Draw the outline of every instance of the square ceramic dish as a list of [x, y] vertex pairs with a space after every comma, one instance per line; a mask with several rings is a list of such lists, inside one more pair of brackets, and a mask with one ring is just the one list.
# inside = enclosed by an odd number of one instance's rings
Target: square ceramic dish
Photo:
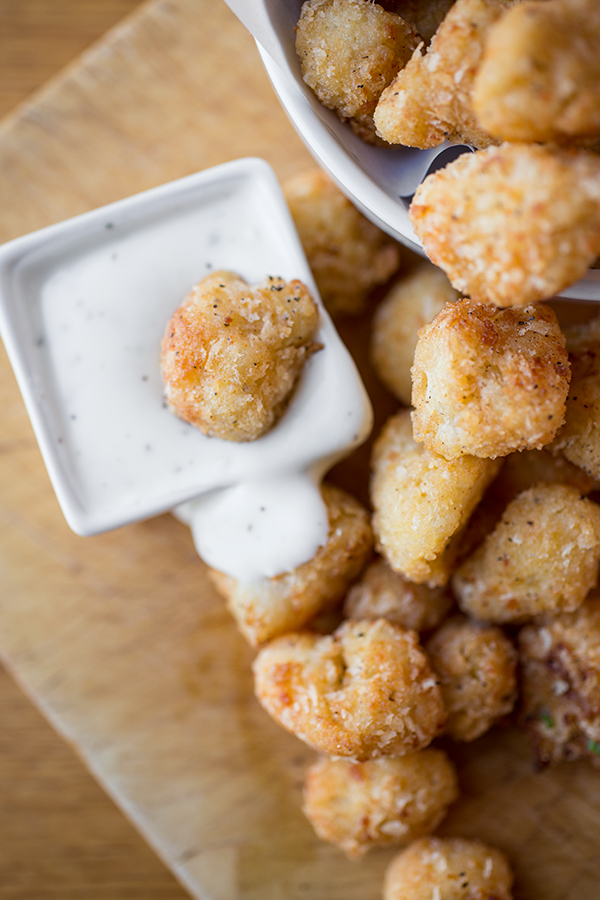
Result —
[[[316, 287], [275, 175], [263, 160], [245, 159], [218, 166], [14, 240], [0, 248], [0, 331], [20, 386], [53, 486], [70, 527], [80, 535], [90, 535], [154, 515], [213, 489], [235, 485], [242, 477], [261, 477], [265, 446], [271, 459], [289, 458], [289, 446], [301, 447], [295, 461], [308, 468], [318, 459], [333, 461], [365, 436], [371, 408], [351, 360], [323, 309], [318, 339], [326, 348], [309, 360], [287, 413], [269, 434], [251, 444], [234, 444], [207, 437], [172, 414], [164, 405], [159, 360], [161, 339], [168, 320], [193, 285], [212, 271], [229, 268], [253, 284], [270, 275], [302, 279], [317, 297]], [[320, 450], [302, 439], [308, 415], [322, 429], [326, 439]], [[293, 409], [296, 414], [285, 428], [281, 426]]]

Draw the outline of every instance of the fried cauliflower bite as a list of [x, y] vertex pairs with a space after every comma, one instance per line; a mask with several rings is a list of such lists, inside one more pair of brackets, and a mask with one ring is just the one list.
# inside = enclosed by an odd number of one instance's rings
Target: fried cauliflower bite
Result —
[[296, 50], [299, 57], [303, 79], [325, 106], [336, 111], [342, 121], [348, 121], [359, 136], [371, 143], [376, 140], [372, 117], [379, 96], [395, 76], [399, 69], [408, 62], [420, 39], [413, 27], [399, 16], [368, 0], [305, 0], [296, 29]]
[[448, 715], [444, 731], [456, 741], [473, 741], [484, 733], [501, 717], [511, 712], [517, 696], [516, 668], [517, 654], [511, 642], [499, 627], [482, 625], [459, 615], [445, 621], [425, 645], [433, 668], [440, 678], [442, 694]]
[[522, 706], [520, 720], [530, 738], [536, 759], [540, 767], [561, 761], [585, 758], [600, 766], [600, 596], [596, 590], [576, 612], [563, 614], [522, 628], [518, 636], [521, 673]]
[[565, 334], [572, 373], [571, 386], [566, 406], [566, 420], [553, 445], [553, 450], [560, 451], [564, 456], [594, 479], [600, 480], [600, 316], [584, 325], [575, 326], [565, 329]]
[[470, 143], [478, 147], [487, 147], [492, 140], [480, 127], [471, 107], [471, 94], [473, 79], [479, 65], [487, 32], [508, 5], [504, 0], [456, 0], [437, 30], [428, 49], [423, 54], [422, 47], [417, 48], [410, 60], [381, 95], [374, 114], [374, 120], [379, 136], [390, 143], [425, 149], [437, 146], [446, 139]]
[[371, 361], [380, 380], [404, 405], [410, 406], [412, 385], [410, 369], [413, 363], [419, 329], [431, 322], [446, 305], [458, 299], [458, 293], [453, 289], [444, 273], [426, 261], [407, 276], [394, 284], [377, 308], [373, 322], [370, 346]]
[[360, 762], [322, 758], [309, 769], [306, 777], [303, 810], [321, 840], [336, 844], [351, 858], [358, 858], [375, 846], [401, 846], [434, 831], [445, 816], [448, 806], [459, 797], [456, 769], [442, 750], [429, 748], [400, 758], [386, 757]]
[[464, 455], [450, 461], [418, 444], [413, 439], [410, 412], [403, 409], [386, 423], [373, 448], [371, 494], [374, 510], [373, 525], [377, 547], [393, 569], [412, 581], [433, 586], [446, 584], [452, 571], [444, 560], [452, 538], [459, 533], [498, 470], [499, 462]]
[[307, 632], [291, 633], [276, 639], [259, 651], [253, 666], [257, 698], [268, 713], [286, 729], [325, 755], [363, 760], [384, 755], [400, 756], [425, 748], [443, 728], [445, 714], [437, 681], [416, 634], [384, 619], [371, 621], [346, 621], [331, 636], [320, 636]]
[[407, 580], [401, 575], [393, 571], [384, 559], [379, 558], [369, 565], [358, 582], [349, 589], [344, 605], [344, 615], [351, 619], [372, 619], [381, 617], [398, 624], [405, 628], [420, 631], [430, 630], [439, 624], [453, 605], [451, 593], [442, 587], [430, 587], [424, 584], [416, 584]]
[[358, 576], [370, 558], [373, 544], [369, 513], [358, 501], [344, 491], [331, 485], [323, 484], [322, 491], [329, 518], [329, 531], [326, 544], [320, 547], [312, 559], [289, 572], [247, 584], [221, 572], [209, 570], [210, 577], [218, 590], [226, 599], [230, 610], [243, 634], [252, 645], [256, 646], [288, 631], [298, 630], [315, 616], [329, 609], [344, 596], [349, 586]]
[[311, 169], [290, 178], [283, 185], [284, 193], [324, 304], [330, 313], [352, 315], [361, 313], [365, 308], [369, 294], [377, 286], [386, 282], [399, 269], [401, 258], [399, 244], [365, 218], [321, 169]]
[[497, 849], [475, 840], [430, 837], [417, 840], [395, 858], [387, 870], [384, 883], [383, 900], [512, 900], [513, 875], [505, 855]]
[[452, 586], [460, 607], [466, 613], [480, 620], [498, 623], [519, 622], [544, 613], [571, 612], [582, 604], [589, 591], [596, 585], [600, 558], [600, 506], [581, 495], [575, 487], [559, 484], [540, 484], [519, 494], [506, 508], [500, 522], [480, 546], [454, 573]]
[[272, 427], [284, 411], [305, 362], [319, 346], [312, 341], [319, 325], [318, 307], [303, 284], [297, 280], [287, 283], [283, 279], [270, 277], [254, 288], [231, 272], [219, 271], [210, 275], [194, 287], [168, 323], [162, 343], [161, 364], [167, 402], [174, 413], [208, 435], [232, 441], [249, 441], [257, 439]]
[[412, 393], [414, 438], [430, 449], [451, 460], [463, 454], [493, 458], [524, 449], [538, 449], [551, 442], [564, 419], [570, 374], [565, 341], [553, 311], [542, 303], [518, 309], [501, 309], [464, 298], [444, 308], [431, 323], [420, 330], [412, 370], [413, 386]]
[[528, 0], [516, 5], [491, 27], [487, 37], [482, 60], [473, 85], [472, 104], [481, 127], [495, 138], [511, 141], [554, 142], [595, 141], [600, 135], [600, 6], [596, 0]]
[[431, 261], [445, 271], [454, 287], [478, 302], [495, 304], [502, 307], [524, 305], [551, 297], [583, 276], [600, 251], [600, 157], [584, 150], [568, 150], [545, 146], [516, 143], [465, 154], [426, 178], [417, 188], [409, 212], [409, 217]]

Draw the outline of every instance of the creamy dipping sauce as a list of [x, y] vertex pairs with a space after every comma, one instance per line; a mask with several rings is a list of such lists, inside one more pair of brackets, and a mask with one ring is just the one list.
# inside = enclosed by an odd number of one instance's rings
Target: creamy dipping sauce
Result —
[[0, 249], [3, 292], [2, 331], [51, 477], [69, 525], [80, 534], [94, 534], [186, 504], [178, 515], [190, 523], [198, 549], [208, 563], [245, 581], [287, 570], [312, 557], [327, 535], [326, 515], [317, 486], [325, 470], [367, 437], [371, 425], [370, 404], [352, 361], [325, 312], [316, 338], [325, 347], [308, 361], [288, 410], [272, 431], [253, 443], [236, 444], [209, 437], [175, 417], [165, 406], [159, 363], [161, 337], [169, 319], [192, 285], [214, 269], [231, 269], [253, 284], [270, 275], [302, 279], [316, 296], [316, 288], [275, 177], [269, 167], [260, 160], [241, 160], [159, 188], [18, 240]]

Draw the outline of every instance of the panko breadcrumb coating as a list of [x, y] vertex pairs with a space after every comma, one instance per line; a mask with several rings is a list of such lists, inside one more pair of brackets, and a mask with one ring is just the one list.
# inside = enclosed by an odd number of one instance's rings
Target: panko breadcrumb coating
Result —
[[482, 128], [500, 140], [558, 143], [597, 139], [600, 135], [600, 8], [597, 0], [527, 0], [507, 12], [489, 31], [482, 60], [473, 85], [472, 104]]
[[393, 569], [412, 581], [434, 585], [446, 584], [451, 572], [446, 566], [436, 566], [436, 562], [441, 559], [453, 536], [458, 533], [481, 498], [486, 487], [498, 471], [499, 463], [466, 455], [450, 461], [414, 442], [409, 410], [402, 410], [386, 423], [373, 448], [371, 493], [374, 510], [373, 525], [377, 547]]
[[450, 459], [466, 454], [493, 458], [524, 449], [539, 449], [550, 442], [563, 422], [570, 377], [565, 341], [552, 308], [537, 303], [520, 309], [501, 309], [464, 298], [442, 310], [431, 323], [420, 331], [412, 370], [413, 384], [412, 396], [414, 437], [428, 448]]
[[562, 484], [540, 484], [519, 494], [507, 507], [500, 522], [479, 548], [458, 568], [453, 577], [452, 586], [462, 611], [478, 619], [498, 623], [520, 621], [545, 613], [571, 612], [580, 606], [589, 591], [596, 585], [600, 558], [600, 506], [581, 495], [576, 488]]
[[392, 570], [384, 559], [379, 558], [369, 565], [358, 583], [352, 586], [346, 598], [344, 609], [345, 617], [353, 619], [371, 619], [383, 617], [404, 627], [418, 631], [427, 631], [437, 626], [449, 611], [453, 604], [453, 599], [449, 591], [442, 587], [430, 587], [424, 584], [415, 584]]
[[522, 674], [522, 698], [521, 723], [529, 735], [538, 764], [542, 766], [566, 760], [587, 758], [600, 767], [600, 596], [596, 590], [577, 611], [526, 626], [519, 632], [519, 655]]
[[473, 741], [487, 731], [498, 719], [512, 711], [516, 698], [516, 669], [517, 653], [511, 642], [498, 626], [486, 626], [458, 615], [444, 622], [425, 645], [433, 667], [440, 679], [442, 693], [448, 716], [444, 731], [453, 739], [463, 741]]
[[300, 629], [316, 615], [331, 607], [343, 597], [349, 586], [360, 574], [372, 553], [372, 534], [368, 511], [346, 491], [325, 483], [321, 489], [328, 513], [329, 527], [327, 543], [319, 549], [312, 559], [289, 572], [248, 584], [239, 581], [224, 573], [209, 569], [212, 581], [224, 597], [243, 634], [255, 646], [283, 633]]
[[578, 466], [596, 480], [600, 480], [600, 316], [590, 322], [577, 326], [566, 328], [565, 333], [572, 374], [570, 391], [567, 400], [565, 424], [558, 434], [552, 449], [562, 452], [573, 464]]
[[312, 341], [319, 325], [319, 309], [302, 282], [270, 277], [256, 287], [250, 287], [243, 279], [231, 272], [218, 271], [204, 279], [194, 287], [168, 323], [162, 343], [161, 363], [167, 402], [175, 414], [209, 435], [232, 441], [248, 441], [257, 439], [271, 428], [284, 411], [303, 366], [311, 353], [320, 347]]
[[546, 146], [515, 143], [463, 155], [426, 178], [417, 188], [408, 215], [431, 261], [443, 269], [456, 289], [482, 303], [493, 303], [501, 307], [524, 305], [551, 297], [583, 276], [600, 252], [600, 156], [583, 150], [569, 150]]
[[385, 284], [400, 266], [401, 256], [399, 244], [363, 216], [323, 171], [317, 168], [297, 174], [284, 183], [283, 191], [324, 304], [331, 314], [355, 315], [363, 311], [371, 291], [380, 284]]
[[450, 284], [445, 274], [439, 269], [425, 262], [404, 278], [395, 283], [377, 308], [373, 321], [370, 348], [371, 361], [380, 380], [404, 405], [410, 406], [412, 383], [410, 370], [413, 363], [419, 329], [431, 322], [446, 305], [457, 300], [459, 295]]
[[458, 784], [454, 766], [443, 751], [430, 748], [399, 758], [386, 757], [360, 762], [322, 758], [308, 770], [305, 783], [303, 810], [320, 839], [337, 845], [351, 858], [360, 857], [374, 846], [401, 846], [434, 831], [445, 816], [448, 806], [458, 798]]
[[363, 138], [372, 143], [376, 140], [372, 117], [379, 97], [401, 67], [407, 63], [420, 40], [413, 26], [397, 15], [368, 0], [305, 0], [296, 29], [296, 49], [299, 57], [303, 79], [325, 106], [336, 111], [342, 121], [348, 120], [353, 128]]
[[506, 857], [502, 852], [479, 841], [456, 838], [442, 838], [431, 837], [419, 839], [398, 855], [386, 871], [382, 900], [512, 900], [513, 876]]
[[377, 133], [389, 143], [421, 148], [435, 147], [446, 139], [470, 143], [479, 147], [488, 146], [492, 139], [480, 128], [471, 106], [471, 94], [473, 79], [479, 65], [487, 32], [508, 5], [504, 0], [456, 0], [434, 35], [429, 47], [424, 53], [420, 46], [410, 60], [380, 97], [374, 116]]
[[307, 632], [293, 633], [277, 638], [260, 650], [254, 662], [255, 690], [260, 703], [283, 727], [326, 755], [364, 760], [383, 755], [400, 756], [425, 748], [443, 728], [445, 714], [437, 680], [415, 633], [382, 619], [371, 621], [346, 621], [330, 636], [320, 636]]

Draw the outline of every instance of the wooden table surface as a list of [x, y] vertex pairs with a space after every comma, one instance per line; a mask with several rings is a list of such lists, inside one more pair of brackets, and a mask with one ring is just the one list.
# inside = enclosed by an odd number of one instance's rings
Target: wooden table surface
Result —
[[[209, 900], [377, 900], [388, 853], [372, 854], [354, 866], [332, 847], [318, 842], [299, 809], [303, 771], [314, 755], [270, 721], [251, 695], [250, 652], [210, 585], [186, 530], [169, 515], [88, 540], [71, 534], [58, 508], [5, 356], [0, 355], [0, 573], [0, 654], [59, 731], [73, 741], [97, 777], [198, 898]], [[251, 39], [220, 0], [152, 0], [71, 71], [0, 126], [0, 241], [138, 191], [239, 156], [263, 156], [282, 180], [311, 161], [273, 95]], [[186, 894], [6, 675], [0, 679], [0, 705], [4, 711], [0, 755], [0, 898], [184, 899]], [[496, 729], [472, 745], [452, 747], [463, 794], [443, 825], [443, 833], [480, 837], [507, 850], [516, 872], [515, 900], [597, 900], [600, 881], [600, 773], [577, 763], [535, 776], [523, 737], [512, 729]], [[5, 108], [61, 64], [137, 3], [125, 0], [0, 0], [1, 83]], [[355, 473], [341, 482], [356, 489]], [[43, 46], [54, 47], [44, 63]]]
[[[107, 900], [185, 900], [187, 894], [91, 776], [74, 752], [54, 731], [1, 667], [0, 672], [0, 877], [0, 896], [18, 900], [42, 900], [60, 898]], [[0, 0], [0, 117], [6, 115], [138, 5], [140, 0]]]

